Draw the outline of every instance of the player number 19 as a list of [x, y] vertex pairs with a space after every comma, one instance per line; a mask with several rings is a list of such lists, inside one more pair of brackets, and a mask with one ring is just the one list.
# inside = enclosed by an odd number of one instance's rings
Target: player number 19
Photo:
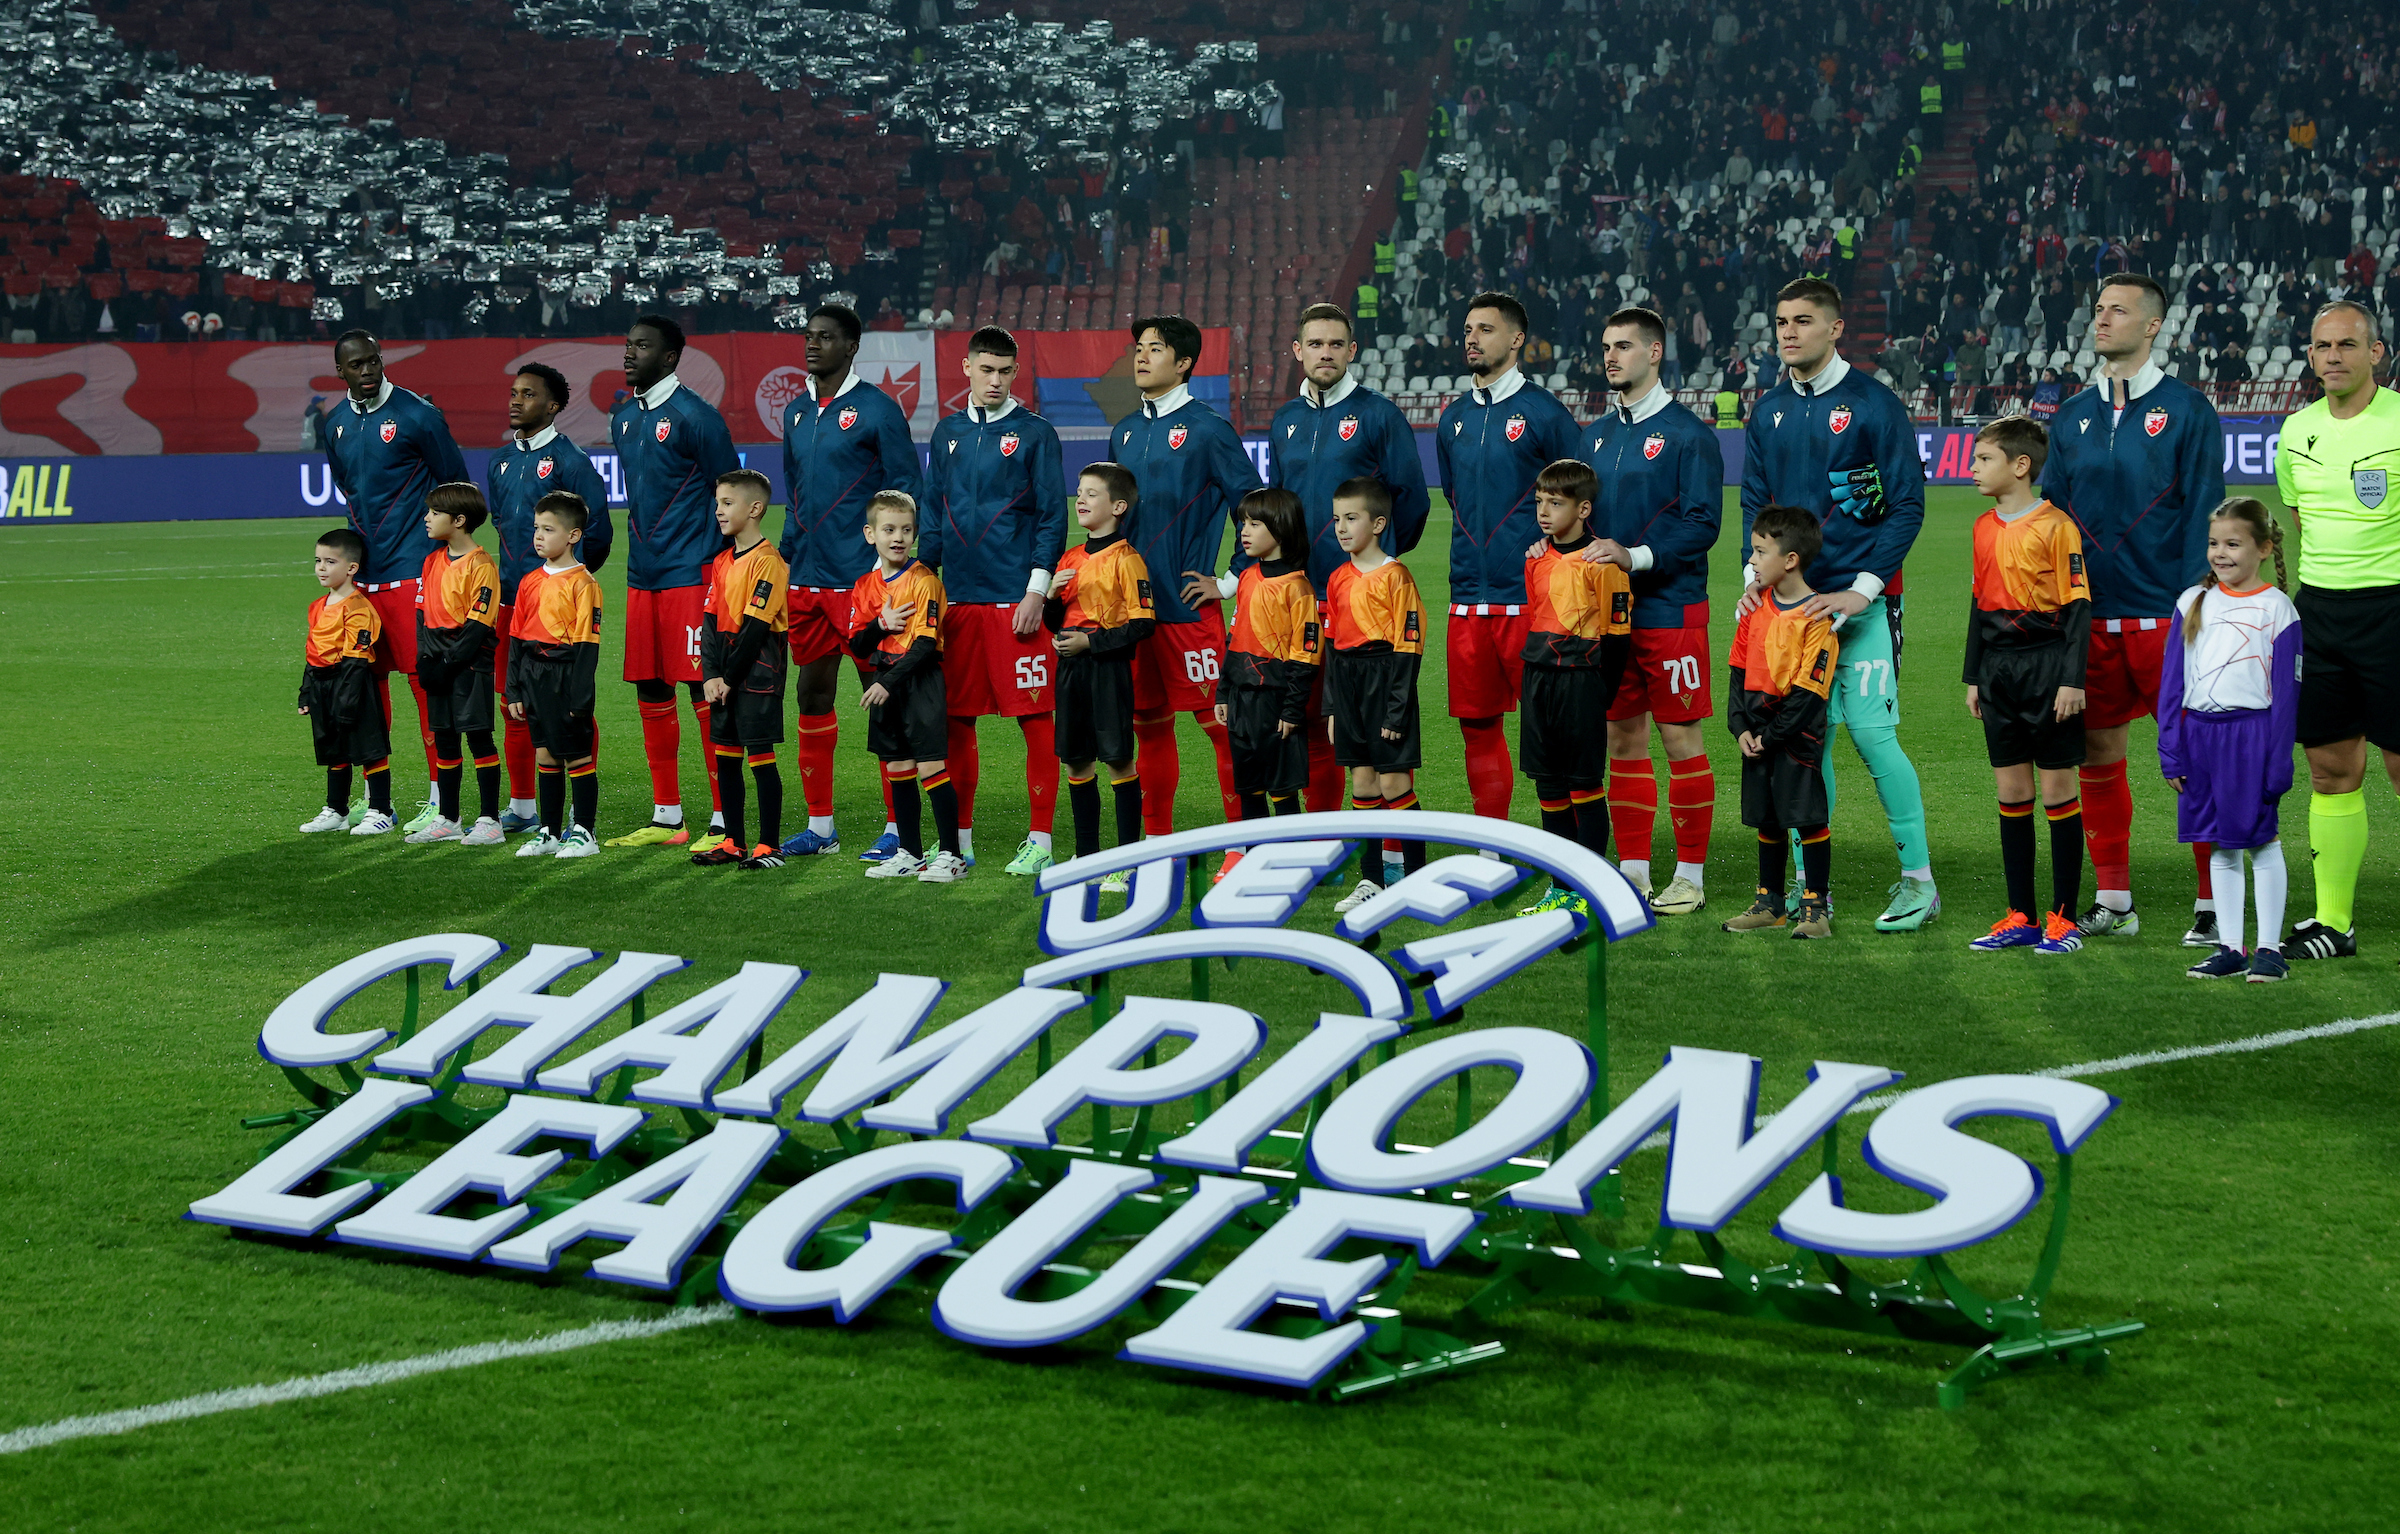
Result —
[[700, 626], [690, 626], [686, 625], [686, 642], [687, 656], [697, 661], [701, 653], [701, 642], [702, 630]]

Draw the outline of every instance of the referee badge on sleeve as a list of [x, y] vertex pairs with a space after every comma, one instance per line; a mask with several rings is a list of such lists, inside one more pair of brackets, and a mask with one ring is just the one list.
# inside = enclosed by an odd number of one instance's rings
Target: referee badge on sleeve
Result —
[[2380, 510], [2387, 496], [2388, 470], [2353, 470], [2352, 477], [2354, 493], [2361, 506], [2369, 510]]

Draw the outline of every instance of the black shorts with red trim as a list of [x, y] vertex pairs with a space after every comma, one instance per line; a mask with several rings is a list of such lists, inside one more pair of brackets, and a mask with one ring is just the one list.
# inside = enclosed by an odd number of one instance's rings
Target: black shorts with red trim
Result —
[[881, 762], [947, 760], [947, 706], [942, 674], [937, 667], [924, 667], [895, 688], [884, 682], [893, 695], [868, 710], [867, 747]]
[[1563, 782], [1576, 789], [1602, 788], [1608, 772], [1607, 721], [1611, 696], [1606, 675], [1596, 668], [1556, 668], [1529, 664], [1524, 670], [1521, 697], [1519, 751], [1520, 771], [1538, 782]]
[[1102, 657], [1089, 652], [1059, 657], [1054, 733], [1056, 753], [1062, 763], [1125, 763], [1134, 760], [1136, 749], [1133, 728], [1135, 681], [1133, 658], [1122, 653]]

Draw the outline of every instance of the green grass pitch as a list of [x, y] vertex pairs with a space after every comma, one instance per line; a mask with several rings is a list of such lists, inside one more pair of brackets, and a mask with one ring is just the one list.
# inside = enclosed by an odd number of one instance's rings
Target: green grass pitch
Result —
[[[1116, 1362], [1110, 1332], [1034, 1358], [984, 1355], [938, 1336], [919, 1297], [894, 1296], [852, 1328], [747, 1320], [0, 1457], [0, 1525], [12, 1530], [722, 1528], [768, 1522], [885, 1530], [1624, 1529], [2385, 1529], [2400, 1492], [2390, 1459], [2400, 1032], [2381, 1030], [2110, 1075], [2124, 1106], [2087, 1147], [2054, 1325], [2142, 1317], [2108, 1374], [2032, 1373], [1938, 1411], [1932, 1381], [1957, 1352], [1653, 1308], [1612, 1320], [1583, 1304], [1513, 1313], [1489, 1329], [1509, 1355], [1479, 1369], [1336, 1408]], [[248, 1166], [262, 1140], [236, 1121], [294, 1101], [253, 1047], [264, 1014], [299, 981], [374, 944], [436, 930], [684, 954], [695, 966], [653, 994], [680, 997], [758, 957], [814, 971], [768, 1042], [778, 1050], [889, 968], [950, 978], [944, 1018], [1001, 992], [1034, 955], [1035, 900], [999, 869], [1025, 828], [1016, 731], [986, 725], [978, 872], [952, 889], [866, 883], [849, 855], [758, 875], [692, 868], [677, 851], [613, 851], [578, 865], [295, 833], [322, 788], [293, 705], [313, 522], [18, 528], [0, 540], [0, 750], [7, 899], [1, 903], [0, 1430], [662, 1310], [652, 1298], [582, 1278], [543, 1279], [242, 1239], [177, 1215]], [[1811, 945], [1717, 931], [1752, 883], [1752, 844], [1733, 813], [1734, 751], [1712, 728], [1721, 786], [1709, 907], [1613, 951], [1614, 1091], [1627, 1092], [1672, 1043], [1745, 1050], [1766, 1059], [1765, 1105], [1788, 1101], [1814, 1058], [1885, 1063], [1923, 1082], [2236, 1039], [2400, 1006], [2400, 813], [2373, 769], [2360, 959], [2304, 966], [2283, 986], [2201, 985], [2181, 977], [2191, 874], [2143, 726], [2136, 746], [2136, 882], [2149, 930], [2057, 962], [1965, 951], [2000, 901], [1991, 779], [1956, 683], [1972, 498], [1940, 489], [1910, 571], [1903, 736], [1924, 778], [1946, 916], [1922, 936], [1877, 938], [1868, 925], [1896, 871], [1872, 792], [1844, 743], [1835, 854], [1836, 941]], [[603, 686], [602, 835], [644, 819], [648, 797], [630, 688]], [[1221, 979], [1216, 996], [1262, 1011], [1284, 1043], [1338, 997], [1330, 983], [1254, 965]], [[1580, 1024], [1580, 968], [1551, 959], [1474, 1008], [1470, 1023]], [[1426, 674], [1427, 806], [1465, 808], [1456, 734], [1440, 717], [1439, 653]], [[840, 749], [842, 824], [857, 850], [878, 816], [855, 710]], [[2030, 1269], [2039, 1217], [1966, 1264], [2005, 1293]], [[1181, 821], [1217, 815], [1206, 746], [1187, 723]], [[2284, 803], [2296, 918], [2309, 914], [2304, 789]], [[1732, 1234], [1756, 1255], [1798, 1172], [1762, 1196]], [[1442, 599], [1444, 522], [1411, 562], [1431, 607]], [[1718, 550], [1718, 645], [1729, 635], [1736, 517]], [[1633, 1159], [1627, 1202], [1655, 1208], [1661, 1156]], [[1434, 1274], [1416, 1295], [1435, 1321], [1469, 1291]], [[415, 798], [414, 745], [395, 754], [400, 800]], [[1448, 1100], [1437, 1091], [1414, 1138], [1438, 1138]], [[705, 797], [687, 717], [686, 802]], [[1130, 983], [1182, 995], [1180, 965]], [[1028, 1078], [1018, 1066], [977, 1100], [994, 1103]]]

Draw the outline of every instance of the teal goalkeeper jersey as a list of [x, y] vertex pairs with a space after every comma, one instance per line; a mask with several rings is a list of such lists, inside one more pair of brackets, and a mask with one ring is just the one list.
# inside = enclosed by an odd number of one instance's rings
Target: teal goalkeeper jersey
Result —
[[2400, 584], [2400, 395], [2379, 386], [2367, 408], [2349, 420], [2336, 420], [2323, 399], [2286, 418], [2276, 450], [2277, 486], [2284, 504], [2294, 510], [2300, 521], [2300, 579], [2304, 585], [2334, 591]]

